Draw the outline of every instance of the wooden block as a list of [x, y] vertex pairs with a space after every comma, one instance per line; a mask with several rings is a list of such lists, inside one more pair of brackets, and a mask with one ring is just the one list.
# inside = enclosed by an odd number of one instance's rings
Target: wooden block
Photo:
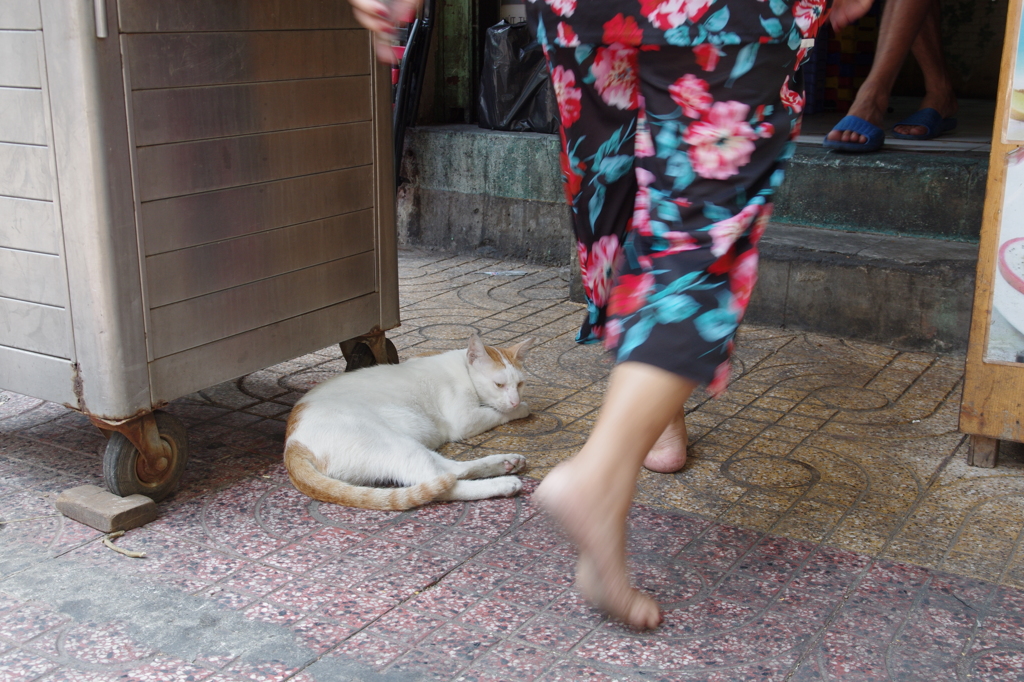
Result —
[[968, 465], [972, 466], [992, 468], [997, 465], [999, 445], [1000, 440], [984, 436], [971, 435], [970, 440], [968, 456]]
[[127, 530], [143, 525], [157, 518], [157, 506], [150, 498], [136, 494], [122, 498], [93, 485], [84, 485], [67, 490], [60, 494], [55, 503], [56, 508], [65, 516], [103, 532]]

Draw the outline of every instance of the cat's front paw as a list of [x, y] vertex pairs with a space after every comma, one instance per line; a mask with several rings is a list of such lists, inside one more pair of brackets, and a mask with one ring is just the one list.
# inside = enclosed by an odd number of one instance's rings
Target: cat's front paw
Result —
[[527, 403], [522, 402], [508, 414], [509, 421], [521, 419], [529, 416], [530, 412], [530, 409]]
[[510, 497], [517, 495], [522, 490], [522, 483], [519, 478], [512, 476], [508, 476], [491, 480], [498, 484], [499, 490], [495, 496]]

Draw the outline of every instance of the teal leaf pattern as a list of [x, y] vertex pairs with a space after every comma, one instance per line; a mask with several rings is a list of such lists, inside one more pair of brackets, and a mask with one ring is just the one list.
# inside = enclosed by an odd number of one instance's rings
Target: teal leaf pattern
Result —
[[741, 48], [727, 82], [725, 87], [732, 87], [736, 80], [750, 71], [754, 65], [759, 47], [759, 43], [750, 43]]
[[669, 324], [681, 322], [691, 317], [700, 309], [700, 305], [690, 296], [685, 294], [677, 294], [663, 297], [655, 303], [655, 319], [660, 324]]
[[760, 21], [765, 30], [771, 38], [779, 38], [783, 33], [784, 29], [779, 19], [775, 18], [767, 18], [761, 17]]
[[696, 178], [696, 174], [693, 169], [687, 154], [683, 152], [676, 152], [670, 157], [666, 166], [666, 175], [675, 178], [673, 185], [673, 190], [678, 192], [684, 189], [692, 183]]
[[588, 207], [591, 229], [594, 230], [598, 218], [604, 206], [606, 191], [606, 185], [598, 184], [593, 195], [588, 203]]
[[640, 319], [627, 330], [619, 347], [617, 355], [617, 360], [621, 362], [625, 361], [633, 350], [645, 342], [649, 337], [655, 325], [656, 321], [654, 315], [641, 315]]
[[709, 342], [718, 341], [732, 335], [738, 326], [736, 313], [728, 307], [719, 307], [706, 311], [694, 319], [694, 324], [699, 334], [704, 340]]
[[680, 145], [679, 124], [674, 121], [668, 121], [663, 124], [659, 133], [655, 138], [658, 158], [668, 158], [675, 153]]
[[683, 47], [690, 46], [691, 42], [690, 43], [689, 27], [684, 24], [684, 25], [671, 29], [665, 32], [664, 36], [667, 43], [674, 46]]
[[728, 23], [730, 16], [729, 6], [725, 6], [720, 10], [711, 15], [704, 23], [703, 26], [707, 31], [715, 33], [722, 31]]
[[631, 155], [616, 155], [606, 157], [602, 159], [598, 168], [598, 173], [606, 184], [610, 184], [618, 180], [633, 168], [634, 157]]
[[718, 206], [710, 202], [706, 202], [703, 211], [703, 215], [708, 219], [716, 223], [730, 218], [734, 215], [727, 208]]
[[791, 30], [788, 37], [788, 47], [792, 50], [797, 50], [800, 46], [802, 40], [802, 36], [797, 26], [795, 24]]

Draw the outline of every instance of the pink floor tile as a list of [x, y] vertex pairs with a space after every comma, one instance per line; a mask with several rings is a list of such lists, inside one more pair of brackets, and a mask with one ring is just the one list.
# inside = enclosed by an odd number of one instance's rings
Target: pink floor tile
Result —
[[43, 633], [68, 621], [66, 616], [35, 604], [30, 603], [21, 607], [4, 617], [0, 623], [0, 636], [17, 643], [23, 643]]
[[311, 616], [293, 625], [292, 629], [295, 633], [300, 644], [309, 648], [319, 655], [333, 648], [354, 632], [354, 628], [348, 625], [340, 624], [334, 621], [317, 617]]
[[550, 650], [567, 651], [580, 642], [594, 628], [564, 620], [548, 614], [541, 614], [519, 629], [516, 633], [516, 637], [527, 642]]
[[460, 616], [461, 622], [495, 633], [511, 633], [535, 615], [535, 612], [512, 604], [494, 599], [485, 598]]
[[226, 588], [238, 590], [258, 595], [264, 595], [283, 586], [295, 577], [291, 574], [272, 567], [257, 564], [245, 564], [218, 585]]
[[432, 587], [408, 602], [408, 605], [418, 610], [443, 618], [451, 618], [463, 612], [478, 600], [477, 596], [469, 595], [453, 589], [446, 584], [441, 584]]
[[384, 668], [408, 650], [408, 648], [365, 633], [359, 633], [344, 642], [331, 652], [331, 656], [336, 656], [361, 663], [376, 669]]
[[246, 609], [243, 613], [247, 618], [280, 625], [290, 625], [302, 618], [305, 614], [295, 610], [265, 602], [259, 602]]
[[0, 678], [7, 682], [19, 682], [33, 680], [56, 668], [56, 664], [50, 661], [30, 653], [16, 649], [0, 655]]
[[388, 613], [375, 622], [367, 629], [368, 633], [389, 641], [409, 646], [411, 647], [443, 625], [445, 621], [436, 617], [399, 608]]
[[107, 624], [88, 623], [77, 625], [68, 629], [64, 636], [63, 647], [67, 655], [82, 662], [94, 664], [111, 664], [135, 661], [155, 653], [153, 649], [140, 644], [130, 635], [128, 627], [123, 623], [105, 623]]

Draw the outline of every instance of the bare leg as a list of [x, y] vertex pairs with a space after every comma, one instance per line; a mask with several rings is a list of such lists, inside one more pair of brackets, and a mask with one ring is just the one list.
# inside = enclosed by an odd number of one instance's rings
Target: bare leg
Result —
[[[868, 77], [859, 89], [848, 113], [861, 118], [875, 125], [880, 125], [887, 108], [891, 91], [903, 63], [917, 37], [925, 18], [937, 0], [889, 0], [884, 8], [874, 60]], [[860, 143], [866, 142], [866, 137], [850, 131], [833, 131], [828, 134], [828, 139]]]
[[648, 470], [659, 473], [674, 473], [680, 471], [685, 465], [687, 454], [687, 433], [685, 421], [685, 413], [681, 410], [671, 421], [645, 458], [643, 465]]
[[555, 467], [538, 487], [536, 495], [539, 502], [564, 528], [578, 547], [577, 585], [586, 598], [616, 618], [638, 628], [653, 628], [661, 622], [656, 602], [631, 587], [626, 564], [626, 522], [641, 465], [660, 434], [679, 413], [696, 384], [664, 370], [646, 364], [625, 362], [614, 369], [599, 417], [589, 438], [577, 455]]
[[[925, 83], [925, 94], [920, 108], [934, 108], [945, 118], [955, 115], [958, 107], [956, 98], [942, 52], [940, 14], [940, 5], [938, 0], [931, 0], [928, 11], [921, 29], [912, 47], [912, 51], [923, 72]], [[927, 129], [922, 126], [898, 126], [894, 129], [901, 134], [916, 135], [927, 135]]]

